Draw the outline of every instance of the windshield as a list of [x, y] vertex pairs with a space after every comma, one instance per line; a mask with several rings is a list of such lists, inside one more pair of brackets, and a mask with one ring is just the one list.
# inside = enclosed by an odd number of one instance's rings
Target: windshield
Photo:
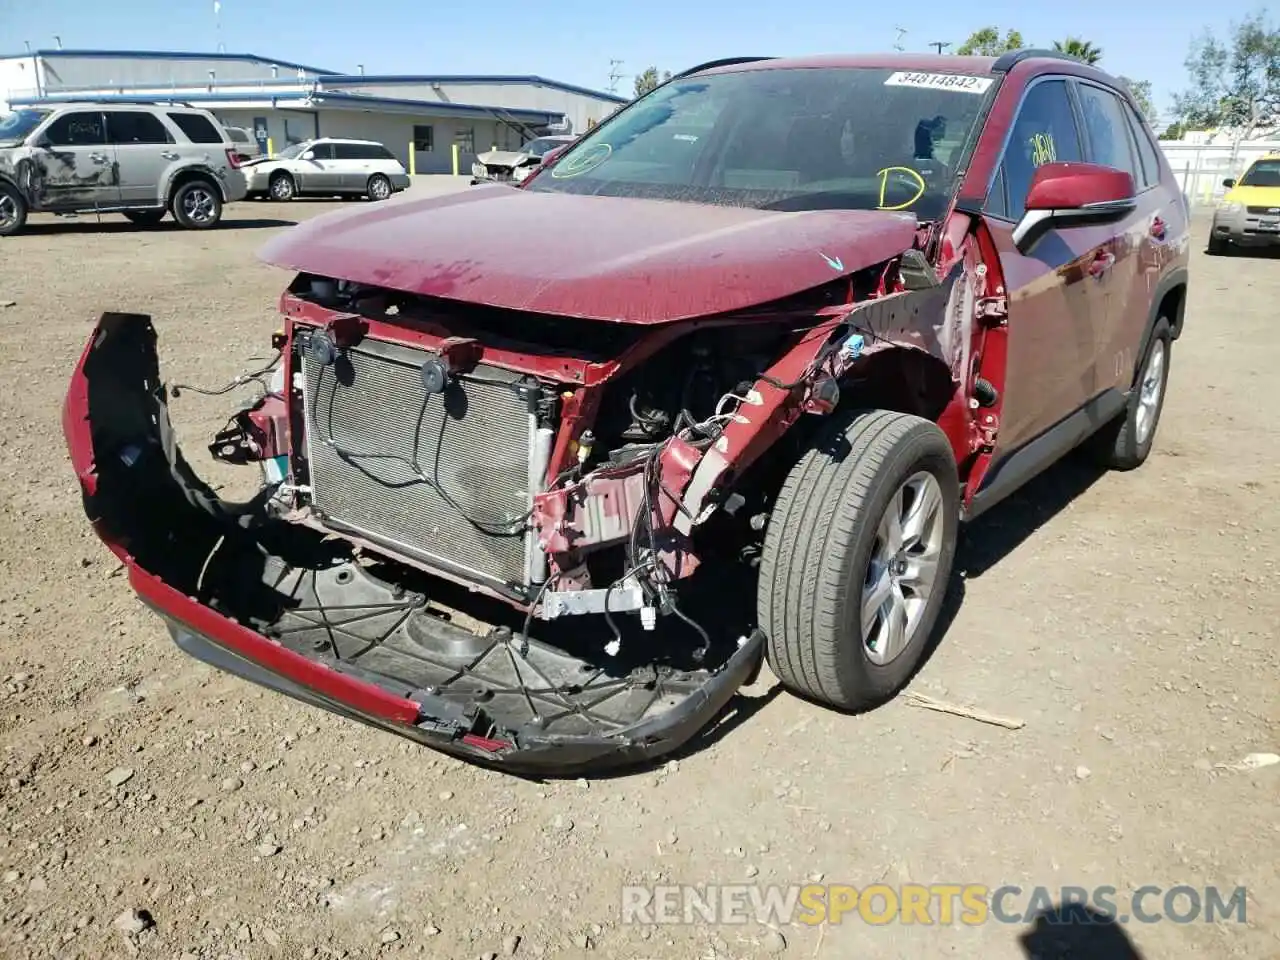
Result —
[[866, 68], [811, 68], [752, 70], [672, 81], [584, 136], [528, 187], [534, 191], [641, 197], [792, 211], [845, 208], [910, 210], [922, 220], [936, 219], [947, 209], [970, 132], [994, 78], [905, 72]]
[[1240, 181], [1240, 185], [1245, 186], [1270, 187], [1280, 187], [1280, 159], [1275, 160], [1259, 160], [1252, 165]]
[[0, 113], [0, 141], [18, 141], [24, 139], [49, 115], [49, 111], [29, 109], [20, 109], [13, 112]]
[[539, 138], [528, 142], [520, 149], [524, 152], [534, 157], [540, 157], [551, 150], [566, 145], [569, 141], [550, 138]]
[[292, 159], [297, 157], [310, 146], [310, 142], [300, 142], [292, 145], [281, 151], [277, 156], [284, 159]]

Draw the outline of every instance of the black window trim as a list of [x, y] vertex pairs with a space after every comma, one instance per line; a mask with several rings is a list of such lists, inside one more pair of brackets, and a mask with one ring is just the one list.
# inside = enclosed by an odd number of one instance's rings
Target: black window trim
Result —
[[[108, 107], [103, 110], [104, 129], [108, 145], [117, 146], [155, 146], [167, 144], [176, 144], [176, 139], [172, 131], [158, 112], [145, 109], [131, 109], [116, 107]], [[139, 143], [130, 142], [126, 143], [115, 140], [111, 130], [110, 116], [114, 114], [145, 115], [151, 117], [158, 123], [166, 138], [164, 141], [147, 141]]]
[[[1129, 149], [1131, 164], [1139, 171], [1145, 170], [1131, 126], [1131, 122], [1126, 115], [1127, 99], [1122, 92], [1111, 86], [1089, 79], [1073, 77], [1074, 83], [1082, 86], [1086, 85], [1100, 90], [1113, 96], [1119, 101], [1122, 116], [1127, 120], [1124, 126], [1128, 132], [1125, 138]], [[1093, 157], [1093, 145], [1088, 136], [1087, 124], [1083, 124], [1083, 109], [1078, 99], [1080, 93], [1076, 90], [1078, 116], [1084, 136], [1082, 142], [1086, 148], [1085, 153], [1091, 162], [1097, 162]], [[1141, 182], [1135, 182], [1135, 198], [1158, 185], [1158, 178], [1156, 183], [1146, 186]], [[1145, 182], [1145, 173], [1142, 178]]]
[[[1148, 189], [1159, 186], [1163, 179], [1167, 162], [1159, 146], [1158, 139], [1154, 137], [1145, 120], [1136, 106], [1125, 97], [1123, 103], [1130, 118], [1130, 123], [1134, 138], [1144, 138], [1154, 154], [1156, 162], [1155, 178]], [[1141, 142], [1137, 144], [1140, 159], [1141, 157]]]
[[101, 108], [96, 109], [81, 107], [74, 107], [54, 113], [46, 119], [44, 127], [40, 131], [39, 136], [44, 139], [48, 139], [48, 131], [65, 117], [69, 115], [92, 114], [96, 113], [99, 117], [103, 133], [103, 142], [99, 144], [61, 144], [50, 141], [53, 146], [68, 147], [111, 146], [108, 142], [105, 113]]
[[[224, 132], [220, 123], [217, 118], [206, 112], [193, 109], [175, 109], [171, 107], [165, 111], [165, 116], [189, 144], [196, 146], [214, 146], [218, 144], [234, 143]], [[186, 117], [194, 117], [209, 124], [214, 133], [218, 135], [219, 139], [215, 141], [195, 140], [178, 121], [179, 116]]]
[[1009, 208], [1007, 177], [1005, 179], [1005, 215], [999, 215], [989, 212], [988, 203], [995, 180], [1003, 166], [1013, 133], [1029, 95], [1034, 88], [1043, 83], [1053, 81], [1065, 81], [1065, 89], [1076, 131], [1077, 142], [1083, 151], [1086, 143], [1082, 129], [1082, 116], [1070, 82], [1076, 78], [1072, 74], [1044, 73], [1033, 78], [1026, 84], [1002, 138], [1002, 142], [998, 161], [994, 165], [984, 195], [981, 211], [982, 215], [1004, 223], [1017, 224], [1021, 218], [1013, 219], [1007, 215]]

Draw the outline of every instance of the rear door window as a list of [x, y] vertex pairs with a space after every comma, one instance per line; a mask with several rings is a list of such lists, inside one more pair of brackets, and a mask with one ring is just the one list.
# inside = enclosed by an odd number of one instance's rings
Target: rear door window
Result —
[[173, 139], [164, 125], [155, 115], [142, 111], [110, 111], [105, 114], [109, 142], [119, 145], [144, 144], [159, 144], [172, 143]]
[[[986, 205], [987, 212], [993, 216], [1018, 221], [1025, 211], [1025, 201], [1036, 169], [1044, 163], [1080, 161], [1083, 157], [1079, 132], [1065, 79], [1053, 79], [1039, 82], [1029, 89], [1014, 121], [999, 171]], [[1003, 196], [996, 196], [997, 188], [1003, 187]]]
[[1143, 184], [1143, 173], [1136, 157], [1128, 121], [1121, 101], [1114, 93], [1092, 84], [1080, 83], [1077, 88], [1089, 147], [1089, 159], [1096, 163], [1132, 173], [1135, 185]]
[[57, 146], [85, 146], [104, 145], [107, 141], [103, 114], [98, 111], [70, 111], [63, 114], [51, 123], [45, 131], [49, 144]]
[[216, 144], [224, 142], [222, 132], [207, 118], [197, 113], [188, 113], [170, 112], [168, 117], [192, 143], [207, 144]]
[[337, 143], [332, 145], [335, 159], [340, 160], [359, 160], [368, 159], [369, 155], [366, 147], [360, 144], [346, 143]]
[[1126, 103], [1125, 108], [1130, 124], [1133, 136], [1137, 146], [1142, 169], [1142, 185], [1144, 189], [1158, 185], [1161, 176], [1158, 149], [1153, 143], [1146, 126], [1133, 108]]

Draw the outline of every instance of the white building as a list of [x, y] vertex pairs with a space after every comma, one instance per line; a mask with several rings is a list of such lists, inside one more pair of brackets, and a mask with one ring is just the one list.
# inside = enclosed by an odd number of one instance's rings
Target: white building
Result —
[[75, 100], [116, 101], [182, 101], [210, 110], [226, 124], [250, 129], [264, 151], [317, 136], [344, 136], [382, 141], [414, 173], [467, 172], [476, 153], [495, 147], [512, 148], [543, 132], [584, 132], [625, 103], [625, 98], [535, 76], [345, 75], [321, 68], [248, 54], [55, 49], [0, 57], [0, 109]]

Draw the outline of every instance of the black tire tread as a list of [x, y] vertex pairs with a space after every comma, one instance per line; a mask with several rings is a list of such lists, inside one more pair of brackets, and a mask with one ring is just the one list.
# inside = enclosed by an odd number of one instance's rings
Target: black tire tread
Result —
[[[853, 561], [846, 551], [833, 549], [834, 544], [853, 542], [874, 482], [890, 459], [905, 452], [904, 444], [914, 435], [940, 430], [930, 421], [891, 410], [854, 411], [833, 426], [801, 459], [783, 484], [770, 521], [760, 568], [758, 617], [767, 634], [770, 665], [783, 683], [826, 702], [838, 704], [848, 698], [847, 683], [840, 677], [836, 646], [810, 641], [838, 632], [837, 614], [849, 589], [849, 564]], [[832, 458], [827, 445], [842, 434], [850, 446], [842, 458]]]
[[[1172, 359], [1172, 342], [1171, 327], [1167, 318], [1161, 316], [1155, 323], [1148, 341], [1144, 346], [1135, 371], [1129, 400], [1122, 414], [1113, 422], [1096, 433], [1088, 443], [1089, 452], [1098, 464], [1109, 469], [1122, 471], [1135, 469], [1144, 463], [1158, 431]], [[1156, 341], [1164, 339], [1166, 353], [1163, 385], [1157, 419], [1149, 437], [1146, 450], [1139, 450], [1131, 445], [1131, 434], [1136, 425], [1136, 406], [1141, 380], [1150, 352]]]
[[14, 199], [17, 203], [18, 215], [17, 222], [0, 236], [12, 236], [21, 232], [25, 227], [29, 209], [25, 199], [17, 188], [7, 183], [0, 183], [0, 191]]

